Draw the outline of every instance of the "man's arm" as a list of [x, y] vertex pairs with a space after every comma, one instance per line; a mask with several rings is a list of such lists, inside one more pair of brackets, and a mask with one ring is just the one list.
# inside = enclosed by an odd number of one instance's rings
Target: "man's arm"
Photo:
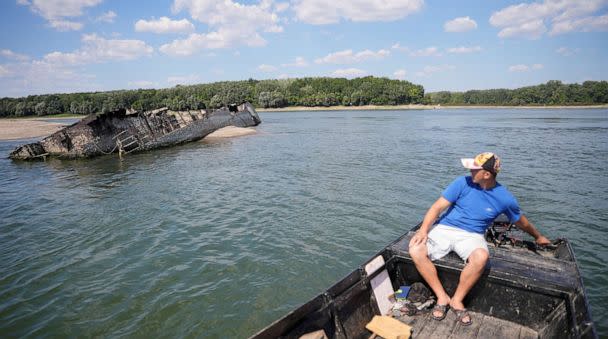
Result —
[[522, 214], [519, 220], [514, 224], [519, 228], [534, 237], [537, 244], [542, 245], [546, 245], [551, 244], [551, 241], [542, 235], [529, 221], [526, 216]]
[[437, 219], [441, 213], [451, 205], [449, 201], [442, 196], [436, 200], [426, 213], [420, 228], [415, 235], [411, 239], [410, 245], [425, 244], [427, 240], [427, 236], [430, 228]]

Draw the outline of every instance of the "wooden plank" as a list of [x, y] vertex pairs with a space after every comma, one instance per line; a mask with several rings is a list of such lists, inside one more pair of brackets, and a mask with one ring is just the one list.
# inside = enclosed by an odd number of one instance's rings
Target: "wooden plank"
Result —
[[411, 326], [412, 328], [412, 337], [418, 337], [418, 333], [422, 332], [423, 329], [429, 322], [434, 321], [428, 315], [428, 313], [424, 313], [422, 314], [418, 314], [411, 316], [406, 315], [402, 315], [399, 320]]
[[482, 314], [469, 311], [472, 320], [472, 324], [467, 326], [463, 326], [457, 318], [456, 320], [457, 322], [452, 333], [449, 338], [453, 339], [468, 338], [477, 338], [480, 331], [480, 328], [483, 321], [484, 315]]
[[521, 331], [519, 337], [521, 339], [535, 339], [539, 338], [538, 332], [533, 330], [530, 328], [523, 326], [522, 325]]
[[477, 338], [518, 338], [520, 334], [522, 326], [517, 324], [493, 317], [485, 316], [480, 327]]
[[388, 316], [374, 316], [372, 320], [365, 326], [368, 330], [386, 339], [406, 339], [410, 338], [411, 332], [411, 327], [403, 323], [398, 320]]
[[382, 315], [385, 315], [389, 313], [392, 307], [392, 303], [389, 297], [394, 294], [390, 278], [387, 271], [383, 269], [378, 275], [373, 278], [370, 282], [376, 301], [379, 310]]
[[420, 332], [416, 333], [416, 338], [448, 338], [453, 331], [456, 324], [456, 317], [455, 313], [448, 311], [447, 315], [443, 320], [439, 321], [433, 319], [430, 311], [427, 316], [429, 319], [425, 326]]
[[324, 331], [325, 330], [319, 330], [313, 332], [307, 333], [299, 337], [299, 339], [329, 339]]

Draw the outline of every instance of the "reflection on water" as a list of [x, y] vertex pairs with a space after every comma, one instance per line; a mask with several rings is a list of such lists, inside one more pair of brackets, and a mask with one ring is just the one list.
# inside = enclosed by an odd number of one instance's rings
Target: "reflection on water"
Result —
[[[606, 110], [440, 110], [426, 111], [356, 111], [261, 113], [263, 121], [254, 135], [184, 145], [125, 157], [122, 161], [115, 155], [77, 161], [15, 162], [0, 158], [0, 271], [0, 332], [12, 336], [153, 336], [246, 337], [334, 283], [396, 237], [417, 223], [428, 207], [455, 176], [466, 174], [457, 159], [490, 149], [501, 155], [505, 164], [499, 179], [514, 192], [528, 217], [551, 238], [567, 236], [574, 244], [600, 333], [608, 334], [608, 297], [603, 287], [608, 283], [604, 229], [608, 221], [608, 181], [608, 114]], [[19, 142], [0, 142], [0, 153], [7, 155]]]

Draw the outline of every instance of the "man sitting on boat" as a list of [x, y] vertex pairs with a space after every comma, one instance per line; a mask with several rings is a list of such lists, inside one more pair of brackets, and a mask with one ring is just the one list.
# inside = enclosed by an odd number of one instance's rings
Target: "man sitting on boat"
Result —
[[[471, 171], [471, 175], [457, 178], [444, 190], [441, 196], [428, 210], [419, 229], [409, 242], [409, 252], [419, 272], [437, 296], [437, 303], [433, 310], [432, 317], [437, 320], [444, 319], [450, 306], [455, 312], [462, 325], [470, 325], [473, 321], [464, 306], [463, 299], [481, 276], [489, 258], [489, 251], [484, 236], [485, 231], [496, 217], [502, 213], [506, 214], [510, 221], [535, 238], [536, 244], [547, 245], [551, 242], [535, 228], [521, 212], [516, 199], [507, 189], [495, 180], [501, 168], [501, 161], [494, 153], [484, 152], [471, 159], [461, 159], [463, 166]], [[436, 268], [432, 262], [447, 255], [452, 250], [467, 263], [461, 273], [457, 288], [452, 298], [447, 294], [438, 277]], [[446, 209], [446, 213], [439, 217]]]

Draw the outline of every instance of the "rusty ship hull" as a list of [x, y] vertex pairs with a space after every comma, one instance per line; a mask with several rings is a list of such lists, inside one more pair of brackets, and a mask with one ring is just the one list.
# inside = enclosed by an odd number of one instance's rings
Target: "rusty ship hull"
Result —
[[89, 116], [76, 123], [66, 127], [39, 141], [18, 146], [8, 157], [17, 160], [26, 160], [45, 159], [50, 156], [66, 159], [86, 158], [115, 153], [124, 154], [155, 149], [198, 140], [219, 129], [227, 126], [246, 127], [256, 126], [262, 122], [253, 106], [247, 102], [241, 105], [232, 105], [213, 110], [172, 111], [166, 108], [142, 112], [129, 112], [123, 109], [95, 116]]

